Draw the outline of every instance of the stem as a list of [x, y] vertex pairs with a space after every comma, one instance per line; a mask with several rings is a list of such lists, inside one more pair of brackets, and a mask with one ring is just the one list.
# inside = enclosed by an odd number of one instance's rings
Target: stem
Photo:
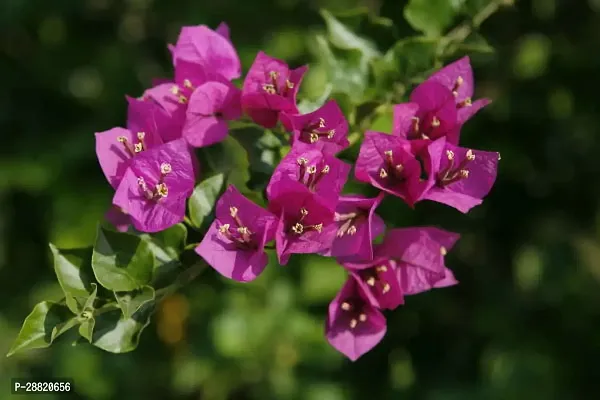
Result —
[[438, 51], [438, 57], [442, 56], [448, 45], [453, 42], [463, 42], [472, 32], [480, 27], [482, 23], [486, 20], [502, 6], [511, 4], [513, 2], [506, 0], [497, 0], [489, 3], [476, 14], [471, 20], [464, 23], [451, 30], [447, 35], [442, 38]]
[[118, 303], [108, 303], [101, 307], [95, 310], [94, 309], [93, 316], [95, 317], [104, 313], [116, 310], [120, 310]]
[[187, 244], [184, 248], [184, 250], [192, 250], [196, 248], [199, 244], [200, 243], [191, 243]]
[[202, 260], [194, 264], [182, 272], [171, 285], [156, 291], [156, 298], [155, 296], [157, 302], [163, 299], [169, 295], [173, 293], [182, 288], [192, 281], [204, 272], [207, 268], [207, 264]]

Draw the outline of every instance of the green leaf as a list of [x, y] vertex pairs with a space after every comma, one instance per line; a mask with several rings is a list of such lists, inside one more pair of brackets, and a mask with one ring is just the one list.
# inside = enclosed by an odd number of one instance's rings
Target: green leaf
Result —
[[250, 166], [247, 153], [243, 146], [234, 138], [229, 134], [224, 141], [208, 147], [200, 149], [203, 156], [207, 161], [211, 169], [215, 173], [223, 173], [227, 178], [227, 184], [233, 184], [242, 192], [250, 178]]
[[89, 342], [92, 343], [95, 324], [95, 320], [92, 316], [82, 322], [78, 328], [79, 334]]
[[464, 42], [457, 45], [457, 51], [467, 54], [472, 53], [493, 54], [495, 50], [487, 41], [483, 36], [476, 32], [470, 35]]
[[154, 300], [155, 298], [155, 290], [149, 286], [142, 287], [142, 289], [130, 292], [115, 292], [115, 296], [125, 318], [130, 318], [145, 304]]
[[299, 102], [298, 107], [299, 111], [303, 114], [310, 113], [316, 110], [325, 104], [326, 101], [328, 100], [333, 89], [333, 85], [328, 82], [324, 89], [322, 94], [317, 99], [313, 100], [309, 100], [305, 98]]
[[151, 281], [154, 264], [154, 257], [147, 242], [139, 237], [126, 233], [115, 232], [99, 227], [92, 257], [92, 267], [97, 281], [107, 289], [115, 291], [131, 291], [142, 287]]
[[371, 130], [387, 133], [391, 134], [392, 130], [393, 122], [393, 111], [391, 108], [388, 110], [383, 111], [385, 112], [378, 113], [377, 117], [373, 121], [371, 125]]
[[389, 91], [390, 85], [399, 84], [404, 88], [404, 86], [419, 82], [428, 72], [437, 66], [436, 54], [439, 42], [437, 38], [431, 38], [420, 36], [416, 36], [399, 41], [391, 48], [390, 48], [382, 60], [378, 60], [373, 65], [375, 78], [378, 86]]
[[33, 310], [25, 320], [21, 329], [7, 356], [10, 356], [16, 353], [24, 350], [48, 347], [59, 336], [77, 324], [77, 320], [66, 305], [47, 301], [36, 304]]
[[203, 226], [205, 219], [213, 213], [216, 203], [224, 188], [225, 178], [223, 174], [217, 174], [205, 180], [198, 184], [188, 202], [190, 218], [194, 226], [199, 228]]
[[411, 0], [404, 9], [404, 16], [407, 21], [415, 30], [420, 31], [429, 36], [440, 36], [452, 23], [455, 16], [455, 8], [451, 1], [447, 0]]
[[249, 158], [250, 166], [251, 170], [255, 173], [263, 175], [268, 175], [268, 177], [261, 177], [265, 180], [272, 175], [274, 169], [280, 161], [278, 154], [279, 148], [288, 143], [287, 136], [276, 134], [271, 130], [254, 127], [254, 128], [241, 129], [231, 133], [246, 150]]
[[52, 252], [54, 261], [54, 269], [59, 283], [65, 295], [67, 307], [74, 313], [79, 313], [82, 304], [92, 291], [94, 278], [91, 264], [92, 248], [68, 249], [59, 249], [50, 243], [50, 248]]
[[359, 104], [363, 102], [365, 91], [368, 85], [369, 65], [368, 59], [358, 50], [338, 50], [334, 52], [326, 39], [321, 35], [316, 35], [314, 39], [316, 46], [311, 47], [315, 53], [315, 55], [326, 67], [328, 79], [335, 91], [347, 94], [352, 100], [353, 104]]
[[155, 259], [152, 280], [152, 285], [156, 287], [161, 287], [169, 283], [176, 275], [181, 264], [179, 260], [181, 254], [184, 250], [187, 239], [188, 232], [186, 226], [180, 223], [160, 232], [149, 234], [143, 234], [139, 236], [148, 243], [149, 249]]
[[79, 327], [79, 334], [90, 342], [91, 342], [95, 322], [94, 317], [95, 308], [94, 305], [96, 299], [97, 293], [97, 286], [94, 282], [93, 287], [93, 291], [87, 299], [84, 305], [83, 310], [79, 317], [79, 320], [82, 321]]
[[83, 309], [84, 312], [88, 311], [89, 312], [93, 312], [94, 308], [94, 304], [97, 296], [97, 286], [95, 283], [91, 283], [93, 288], [92, 292], [86, 300]]
[[354, 32], [346, 25], [341, 22], [329, 12], [325, 10], [321, 10], [320, 12], [326, 23], [329, 35], [330, 42], [339, 49], [350, 50], [357, 50], [360, 54], [368, 59], [380, 56], [380, 54], [374, 44], [368, 40], [358, 35]]
[[109, 352], [116, 353], [124, 353], [132, 351], [137, 347], [141, 333], [146, 326], [150, 323], [150, 317], [154, 306], [152, 302], [148, 302], [139, 310], [129, 318], [122, 315], [120, 310], [111, 311], [100, 314], [95, 317], [95, 324], [92, 339], [92, 344], [97, 347]]
[[178, 260], [180, 255], [183, 251], [186, 243], [188, 231], [184, 224], [179, 223], [167, 229], [156, 233], [139, 235], [139, 236], [147, 242], [150, 250], [154, 256], [158, 264]]

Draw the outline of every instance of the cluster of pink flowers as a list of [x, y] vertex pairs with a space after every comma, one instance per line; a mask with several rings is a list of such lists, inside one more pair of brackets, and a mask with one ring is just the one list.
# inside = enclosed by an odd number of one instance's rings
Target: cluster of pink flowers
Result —
[[[461, 126], [489, 101], [473, 101], [473, 76], [469, 61], [466, 57], [438, 71], [413, 91], [409, 102], [394, 106], [393, 133], [366, 132], [354, 170], [355, 178], [381, 190], [374, 199], [358, 195], [340, 195], [353, 167], [335, 156], [348, 146], [348, 123], [339, 107], [333, 99], [312, 113], [299, 114], [296, 97], [307, 67], [292, 69], [284, 62], [259, 52], [246, 76], [241, 90], [230, 82], [242, 76], [239, 58], [230, 40], [227, 26], [222, 24], [214, 31], [204, 26], [183, 28], [175, 46], [169, 46], [173, 57], [174, 79], [149, 88], [140, 99], [129, 98], [128, 126], [96, 134], [98, 157], [104, 174], [115, 190], [113, 206], [106, 217], [122, 230], [131, 225], [143, 232], [161, 231], [185, 219], [186, 201], [191, 195], [199, 174], [198, 162], [193, 155], [193, 148], [209, 146], [225, 139], [228, 133], [228, 123], [245, 115], [264, 128], [272, 128], [281, 124], [290, 135], [291, 150], [275, 169], [266, 189], [268, 209], [262, 208], [245, 197], [233, 186], [229, 186], [216, 204], [214, 221], [195, 251], [223, 276], [244, 282], [256, 279], [268, 264], [265, 247], [274, 240], [279, 263], [285, 266], [292, 254], [318, 254], [335, 258], [348, 272], [348, 279], [330, 305], [326, 323], [326, 337], [335, 348], [354, 361], [372, 348], [385, 336], [386, 322], [381, 310], [393, 309], [404, 303], [404, 296], [458, 283], [444, 263], [444, 257], [460, 236], [433, 227], [389, 229], [375, 211], [386, 194], [398, 197], [411, 206], [421, 200], [431, 200], [449, 205], [465, 213], [481, 202], [494, 184], [499, 154], [458, 147]], [[383, 234], [383, 241], [375, 246], [374, 239]]]

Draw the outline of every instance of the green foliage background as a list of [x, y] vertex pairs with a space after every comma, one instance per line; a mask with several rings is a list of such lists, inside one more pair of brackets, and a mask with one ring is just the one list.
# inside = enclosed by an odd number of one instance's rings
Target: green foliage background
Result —
[[[389, 331], [383, 343], [356, 363], [350, 363], [328, 346], [323, 336], [325, 307], [344, 281], [343, 271], [326, 258], [302, 257], [284, 268], [270, 268], [253, 284], [231, 283], [208, 271], [187, 288], [162, 303], [135, 352], [116, 356], [86, 344], [72, 345], [75, 337], [62, 337], [51, 348], [0, 359], [0, 399], [10, 398], [10, 377], [71, 377], [78, 392], [60, 398], [111, 399], [296, 400], [391, 399], [463, 400], [478, 399], [589, 399], [600, 393], [600, 195], [600, 152], [598, 103], [600, 59], [600, 1], [523, 0], [489, 18], [480, 31], [496, 52], [485, 52], [481, 40], [469, 40], [480, 96], [492, 97], [495, 102], [465, 126], [462, 141], [473, 147], [502, 152], [499, 179], [487, 201], [466, 216], [442, 205], [420, 204], [414, 212], [393, 202], [379, 211], [385, 219], [404, 225], [434, 224], [464, 235], [448, 260], [462, 284], [408, 299], [407, 305], [388, 315]], [[41, 300], [63, 296], [54, 275], [48, 241], [61, 248], [90, 246], [112, 193], [95, 160], [93, 133], [124, 123], [126, 108], [124, 94], [138, 95], [156, 77], [170, 75], [167, 42], [173, 42], [181, 25], [229, 23], [246, 71], [259, 48], [294, 65], [311, 61], [311, 72], [303, 87], [302, 97], [316, 100], [326, 88], [326, 77], [332, 61], [314, 56], [325, 53], [318, 38], [326, 29], [318, 9], [337, 11], [365, 5], [392, 19], [399, 39], [413, 32], [404, 20], [404, 1], [390, 0], [259, 0], [181, 1], [153, 0], [5, 0], [0, 3], [0, 138], [0, 355], [8, 351], [24, 317]], [[451, 18], [454, 6], [480, 8], [487, 0], [419, 0], [434, 6], [429, 13], [416, 10], [406, 13], [413, 24], [426, 23], [425, 31], [433, 37], [448, 26], [460, 23], [464, 17]], [[368, 32], [382, 52], [393, 44], [381, 24]], [[350, 74], [359, 67], [349, 58], [332, 70]], [[347, 90], [367, 90], [361, 82], [333, 77], [354, 85]], [[385, 129], [390, 120], [376, 120], [374, 129]]]

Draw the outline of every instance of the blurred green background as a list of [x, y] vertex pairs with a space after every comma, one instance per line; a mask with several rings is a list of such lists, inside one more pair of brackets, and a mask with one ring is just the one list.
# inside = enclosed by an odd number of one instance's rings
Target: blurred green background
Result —
[[[345, 278], [342, 269], [322, 257], [302, 257], [285, 268], [270, 267], [258, 281], [245, 285], [228, 282], [211, 272], [163, 303], [134, 353], [113, 356], [89, 345], [71, 346], [72, 340], [60, 340], [49, 349], [4, 358], [23, 320], [37, 301], [62, 297], [50, 263], [49, 240], [62, 248], [90, 245], [112, 194], [95, 160], [93, 133], [124, 124], [126, 109], [124, 94], [139, 95], [154, 77], [169, 77], [170, 65], [166, 42], [174, 42], [181, 25], [229, 23], [246, 71], [259, 48], [294, 65], [310, 61], [311, 33], [325, 29], [317, 9], [343, 10], [358, 5], [370, 6], [398, 23], [400, 33], [410, 32], [401, 17], [405, 1], [389, 0], [203, 0], [2, 0], [0, 7], [0, 255], [0, 399], [10, 398], [10, 377], [71, 377], [78, 392], [61, 398], [102, 399], [302, 400], [387, 399], [463, 400], [476, 399], [594, 399], [600, 397], [600, 146], [599, 136], [600, 0], [523, 0], [486, 20], [481, 31], [496, 50], [495, 54], [472, 57], [480, 96], [492, 97], [495, 102], [465, 126], [462, 140], [467, 146], [502, 152], [498, 182], [485, 203], [467, 215], [437, 204], [419, 204], [416, 212], [386, 202], [379, 213], [398, 226], [434, 224], [464, 235], [447, 260], [462, 284], [407, 299], [407, 305], [387, 314], [389, 326], [386, 338], [377, 348], [353, 364], [329, 347], [322, 334], [326, 306]], [[311, 65], [311, 74], [302, 95], [317, 98], [323, 87], [319, 65]]]

